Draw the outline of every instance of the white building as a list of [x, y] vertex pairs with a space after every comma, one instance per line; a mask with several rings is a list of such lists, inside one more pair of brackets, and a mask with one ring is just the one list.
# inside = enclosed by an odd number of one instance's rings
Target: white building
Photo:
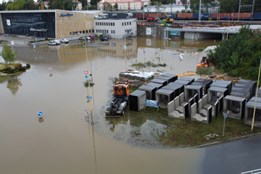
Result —
[[113, 6], [117, 3], [118, 7], [118, 10], [138, 10], [142, 9], [143, 6], [148, 5], [150, 4], [150, 0], [101, 0], [98, 4], [98, 8], [101, 10], [103, 10], [104, 3], [108, 3]]
[[113, 38], [120, 39], [132, 36], [136, 36], [137, 34], [137, 19], [132, 16], [132, 14], [128, 13], [104, 13], [104, 14], [96, 16], [94, 20], [94, 30], [95, 34], [103, 34], [111, 36]]

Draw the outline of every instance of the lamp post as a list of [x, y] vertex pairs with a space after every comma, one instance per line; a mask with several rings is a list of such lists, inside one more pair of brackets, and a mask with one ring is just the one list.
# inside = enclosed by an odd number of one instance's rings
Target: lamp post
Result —
[[258, 75], [258, 79], [256, 88], [255, 97], [254, 109], [252, 118], [251, 131], [253, 131], [255, 122], [256, 108], [257, 98], [258, 94], [258, 90], [260, 78], [261, 64], [261, 57], [260, 59], [259, 70]]
[[252, 16], [254, 12], [255, 0], [253, 0], [252, 7], [252, 12], [251, 10]]
[[201, 22], [201, 0], [200, 0], [199, 5], [199, 15], [198, 22]]
[[238, 20], [239, 22], [240, 12], [241, 4], [241, 0], [239, 0], [238, 13]]

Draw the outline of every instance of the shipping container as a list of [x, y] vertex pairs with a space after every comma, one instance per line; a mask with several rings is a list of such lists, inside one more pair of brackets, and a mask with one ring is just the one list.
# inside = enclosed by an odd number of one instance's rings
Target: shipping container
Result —
[[231, 13], [212, 13], [211, 16], [212, 19], [215, 20], [230, 20], [231, 18]]
[[241, 20], [251, 19], [252, 18], [252, 14], [250, 13], [231, 13], [231, 19], [234, 20], [240, 19]]
[[261, 20], [261, 12], [257, 12], [253, 14], [253, 20]]
[[193, 13], [178, 13], [177, 15], [177, 19], [184, 19], [184, 20], [188, 19], [192, 20], [193, 18]]
[[[202, 13], [201, 16], [201, 20], [208, 20], [210, 18], [210, 14], [208, 13]], [[195, 20], [199, 19], [199, 13], [193, 13], [192, 19], [193, 18]]]

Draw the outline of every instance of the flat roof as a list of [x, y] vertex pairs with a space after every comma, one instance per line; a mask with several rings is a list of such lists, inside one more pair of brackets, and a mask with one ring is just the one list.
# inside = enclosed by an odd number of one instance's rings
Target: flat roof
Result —
[[245, 101], [245, 98], [235, 96], [229, 95], [228, 94], [225, 98], [226, 100], [237, 101], [241, 102]]
[[227, 88], [218, 87], [214, 86], [212, 86], [208, 89], [209, 91], [222, 92], [223, 93], [227, 91]]
[[193, 85], [187, 85], [186, 84], [185, 89], [197, 90], [202, 89], [203, 86], [199, 85], [191, 84]]
[[169, 95], [173, 93], [174, 93], [174, 91], [168, 88], [162, 87], [164, 88], [160, 88], [160, 89], [156, 91], [156, 94]]

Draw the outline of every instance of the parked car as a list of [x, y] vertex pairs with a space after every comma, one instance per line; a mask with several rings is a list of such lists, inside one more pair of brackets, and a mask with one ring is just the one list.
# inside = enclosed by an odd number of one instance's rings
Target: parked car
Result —
[[83, 36], [79, 38], [79, 40], [86, 41], [94, 41], [95, 37], [93, 35], [89, 35], [87, 36]]
[[107, 36], [103, 36], [103, 34], [100, 38], [101, 41], [108, 41], [109, 39], [109, 37]]
[[69, 40], [65, 38], [64, 38], [59, 41], [62, 43], [68, 44], [69, 42]]
[[60, 41], [58, 40], [52, 40], [48, 42], [48, 45], [53, 45], [51, 46], [60, 45]]

